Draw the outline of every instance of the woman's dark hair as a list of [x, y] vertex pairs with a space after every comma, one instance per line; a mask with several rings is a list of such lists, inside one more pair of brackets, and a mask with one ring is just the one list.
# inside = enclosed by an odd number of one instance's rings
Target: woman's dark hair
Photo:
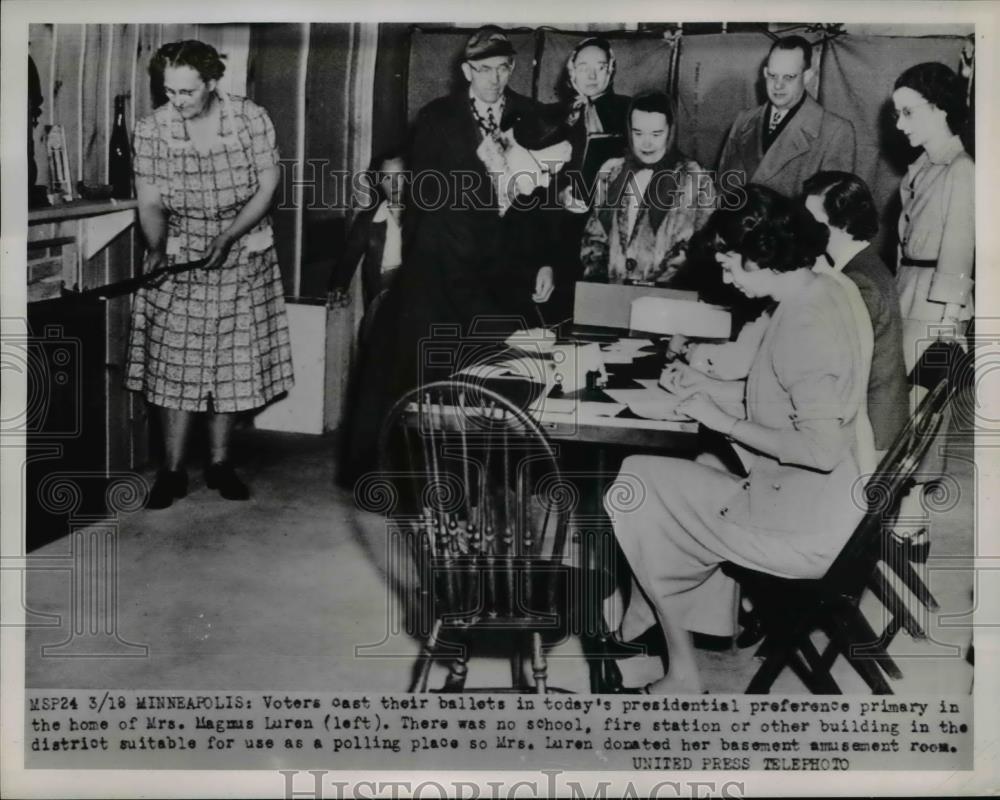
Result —
[[369, 163], [369, 173], [374, 174], [380, 171], [386, 162], [397, 160], [406, 164], [406, 155], [401, 149], [388, 149], [375, 153]]
[[845, 231], [857, 241], [872, 241], [879, 229], [878, 214], [874, 200], [868, 187], [862, 179], [850, 173], [838, 171], [821, 171], [805, 181], [803, 187], [804, 196], [820, 196], [830, 225]]
[[368, 210], [376, 208], [385, 196], [383, 188], [380, 181], [384, 173], [383, 167], [387, 162], [397, 160], [406, 165], [406, 155], [398, 149], [386, 149], [375, 154], [369, 163], [369, 167], [366, 173], [367, 182], [363, 182], [358, 185], [352, 199], [356, 210]]
[[953, 134], [959, 134], [968, 115], [968, 109], [964, 81], [945, 65], [937, 62], [925, 62], [911, 67], [902, 73], [896, 81], [893, 89], [908, 88], [918, 93], [931, 104], [945, 112], [948, 126]]
[[[631, 100], [626, 118], [627, 124], [627, 131], [631, 132], [633, 112], [638, 111], [650, 113], [660, 113], [665, 116], [668, 126], [666, 154], [657, 165], [642, 165], [657, 168], [662, 165], [672, 165], [683, 158], [677, 148], [677, 127], [675, 123], [676, 115], [673, 102], [664, 92], [648, 91], [637, 95]], [[629, 132], [628, 145], [628, 151], [633, 161], [637, 161], [632, 145], [631, 135]]]
[[756, 184], [748, 184], [744, 190], [744, 201], [737, 209], [721, 208], [713, 212], [704, 229], [708, 247], [714, 252], [739, 251], [748, 232], [756, 228], [765, 220], [774, 215], [776, 209], [785, 198], [777, 192], [767, 187]]
[[773, 190], [757, 184], [749, 184], [744, 189], [745, 201], [736, 209], [720, 209], [714, 212], [702, 232], [704, 243], [712, 252], [737, 252], [746, 260], [752, 260], [761, 268], [783, 272], [811, 266], [825, 250], [829, 234], [825, 226], [814, 219], [805, 208]]
[[777, 215], [779, 210], [786, 209], [788, 204], [785, 198], [776, 191], [758, 184], [749, 184], [741, 190], [742, 201], [736, 208], [722, 207], [713, 212], [706, 224], [691, 237], [688, 249], [688, 261], [675, 283], [679, 288], [697, 291], [702, 300], [730, 308], [734, 324], [734, 334], [745, 323], [758, 317], [772, 302], [769, 298], [749, 298], [732, 285], [723, 281], [723, 273], [715, 257], [718, 252], [743, 252], [743, 245], [749, 233]]
[[212, 46], [197, 40], [183, 40], [166, 44], [160, 47], [150, 62], [149, 72], [154, 81], [162, 85], [165, 68], [186, 66], [196, 70], [203, 81], [218, 80], [223, 76], [226, 67], [217, 50]]
[[747, 232], [738, 250], [745, 261], [753, 261], [760, 269], [768, 269], [778, 272], [789, 272], [799, 269], [811, 267], [826, 250], [829, 233], [826, 227], [814, 219], [810, 213], [800, 204], [782, 197], [772, 210], [771, 214], [758, 225]]

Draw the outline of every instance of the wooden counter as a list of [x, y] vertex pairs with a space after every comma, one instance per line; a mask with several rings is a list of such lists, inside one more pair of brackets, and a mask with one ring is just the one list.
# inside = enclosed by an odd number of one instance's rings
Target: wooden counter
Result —
[[[64, 296], [60, 288], [89, 289], [132, 277], [141, 259], [141, 237], [136, 231], [136, 201], [132, 200], [77, 201], [28, 212], [28, 255], [29, 299], [27, 310], [29, 356], [35, 368], [29, 376], [29, 392], [44, 401], [29, 421], [26, 449], [27, 546], [29, 550], [67, 534], [71, 515], [101, 515], [106, 485], [111, 477], [144, 467], [148, 459], [147, 410], [143, 399], [123, 387], [132, 298], [128, 295], [104, 302]], [[45, 493], [62, 479], [76, 485], [83, 502], [74, 512], [55, 510]]]

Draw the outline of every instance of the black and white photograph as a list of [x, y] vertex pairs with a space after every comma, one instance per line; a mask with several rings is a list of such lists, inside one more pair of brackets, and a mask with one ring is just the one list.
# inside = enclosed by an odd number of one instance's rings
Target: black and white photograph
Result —
[[[10, 796], [396, 796], [398, 774], [404, 796], [581, 796], [590, 792], [741, 797], [782, 790], [803, 794], [975, 794], [996, 792], [997, 541], [989, 520], [996, 496], [997, 362], [995, 187], [997, 3], [731, 4], [463, 4], [150, 5], [3, 3], [2, 535], [5, 779]], [[198, 775], [221, 769], [239, 777], [206, 785]], [[614, 783], [574, 782], [575, 772], [605, 774]]]

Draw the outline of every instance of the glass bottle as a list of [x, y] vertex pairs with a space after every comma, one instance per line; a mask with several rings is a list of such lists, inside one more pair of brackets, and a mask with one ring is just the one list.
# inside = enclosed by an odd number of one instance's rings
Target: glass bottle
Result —
[[125, 122], [125, 95], [116, 95], [115, 100], [114, 120], [109, 141], [109, 182], [112, 188], [112, 196], [121, 199], [128, 199], [133, 196], [131, 147]]

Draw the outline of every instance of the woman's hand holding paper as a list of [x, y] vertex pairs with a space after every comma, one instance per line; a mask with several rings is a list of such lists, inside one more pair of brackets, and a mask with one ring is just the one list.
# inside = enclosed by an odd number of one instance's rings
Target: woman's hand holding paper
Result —
[[693, 419], [709, 429], [729, 434], [738, 419], [731, 416], [721, 409], [709, 395], [703, 392], [696, 392], [688, 397], [678, 404], [676, 411]]

